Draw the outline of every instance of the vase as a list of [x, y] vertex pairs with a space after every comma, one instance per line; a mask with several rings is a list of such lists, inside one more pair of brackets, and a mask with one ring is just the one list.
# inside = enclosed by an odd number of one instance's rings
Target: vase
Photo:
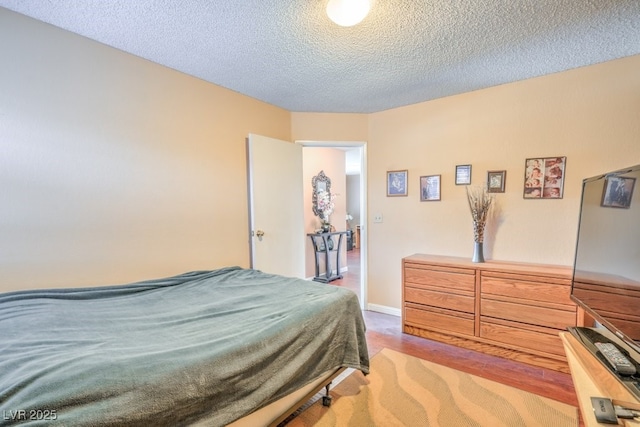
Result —
[[476, 263], [480, 263], [485, 262], [483, 252], [483, 242], [474, 242], [474, 251], [473, 255], [472, 262]]

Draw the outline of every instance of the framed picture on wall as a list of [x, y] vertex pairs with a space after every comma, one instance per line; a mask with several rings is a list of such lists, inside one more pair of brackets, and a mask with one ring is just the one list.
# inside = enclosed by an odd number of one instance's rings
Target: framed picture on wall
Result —
[[440, 181], [441, 175], [432, 175], [428, 176], [420, 176], [420, 201], [437, 201], [441, 200], [441, 195], [440, 193], [441, 185]]
[[545, 158], [528, 158], [525, 162], [524, 198], [529, 199], [559, 199], [563, 197], [563, 187], [566, 162], [566, 157], [549, 157]]
[[601, 206], [605, 207], [622, 208], [629, 208], [631, 204], [636, 178], [630, 177], [625, 177], [613, 176], [605, 178], [604, 186], [601, 203]]
[[408, 170], [397, 170], [395, 171], [387, 171], [387, 196], [407, 196]]
[[455, 184], [457, 185], [467, 185], [471, 184], [471, 165], [456, 165]]
[[504, 170], [500, 171], [487, 171], [487, 192], [492, 193], [505, 193], [506, 171]]

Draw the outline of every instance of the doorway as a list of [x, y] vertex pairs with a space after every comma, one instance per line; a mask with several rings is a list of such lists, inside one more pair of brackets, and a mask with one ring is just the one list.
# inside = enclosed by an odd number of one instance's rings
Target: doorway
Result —
[[[357, 289], [354, 289], [359, 297], [361, 308], [365, 309], [367, 305], [367, 267], [366, 263], [367, 255], [367, 240], [366, 181], [366, 143], [358, 141], [296, 141], [296, 143], [302, 145], [305, 149], [314, 147], [321, 148], [333, 148], [341, 150], [345, 152], [345, 162], [348, 162], [347, 169], [357, 167], [359, 174], [359, 191], [357, 204], [359, 208], [358, 217], [353, 219], [357, 222], [350, 222], [349, 227], [353, 230], [354, 234], [358, 232], [358, 247], [351, 251], [347, 251], [347, 263], [348, 269], [344, 282], [334, 282], [338, 285], [349, 287], [355, 286], [353, 280], [357, 280]], [[345, 171], [343, 173], [354, 173]], [[349, 270], [352, 274], [349, 277]], [[346, 160], [347, 155], [349, 160]]]

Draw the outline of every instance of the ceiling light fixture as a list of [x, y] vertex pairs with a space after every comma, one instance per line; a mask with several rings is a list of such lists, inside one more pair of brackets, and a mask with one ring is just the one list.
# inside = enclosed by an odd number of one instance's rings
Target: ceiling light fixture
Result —
[[329, 17], [332, 21], [341, 26], [348, 27], [353, 26], [361, 22], [367, 15], [370, 9], [370, 0], [329, 0], [326, 10]]

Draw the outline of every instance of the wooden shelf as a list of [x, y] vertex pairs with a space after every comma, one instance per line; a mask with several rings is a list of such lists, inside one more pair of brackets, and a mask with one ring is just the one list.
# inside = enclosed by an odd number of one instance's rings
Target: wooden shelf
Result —
[[[580, 407], [585, 426], [611, 426], [611, 424], [598, 423], [594, 417], [590, 397], [603, 397], [612, 399], [614, 403], [640, 410], [640, 403], [578, 340], [568, 332], [560, 332], [560, 337], [563, 344]], [[629, 426], [640, 426], [640, 422], [632, 420], [619, 420], [618, 425]]]

